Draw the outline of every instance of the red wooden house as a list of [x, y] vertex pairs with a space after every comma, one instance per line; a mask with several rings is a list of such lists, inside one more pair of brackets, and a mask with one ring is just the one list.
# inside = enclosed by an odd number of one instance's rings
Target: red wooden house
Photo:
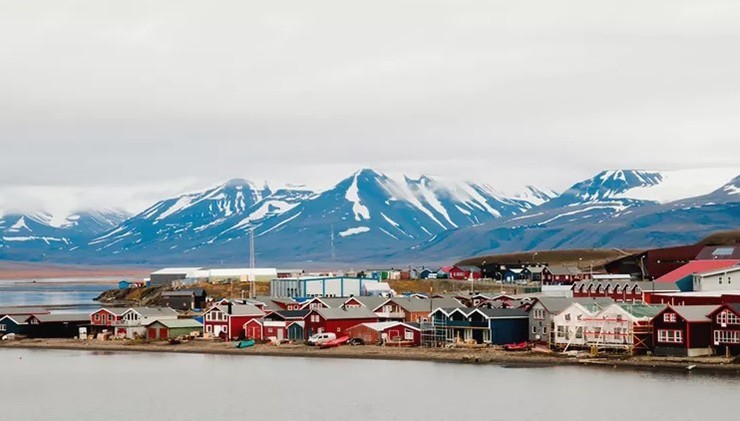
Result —
[[[290, 310], [273, 312], [265, 316], [262, 322], [263, 331], [261, 336], [265, 339], [273, 337], [279, 340], [287, 339], [292, 340], [303, 340], [303, 331], [304, 321], [310, 310]], [[299, 328], [294, 324], [298, 324]]]
[[441, 271], [447, 274], [449, 279], [460, 280], [469, 280], [471, 277], [476, 280], [481, 278], [482, 274], [481, 269], [475, 266], [446, 266], [441, 269]]
[[708, 355], [712, 354], [711, 343], [712, 329], [709, 314], [717, 308], [717, 306], [669, 306], [655, 316], [652, 321], [653, 327], [653, 351], [656, 355], [677, 356], [685, 356], [690, 357]]
[[210, 308], [203, 315], [204, 333], [218, 336], [222, 336], [228, 339], [236, 339], [245, 337], [245, 331], [244, 327], [246, 323], [253, 319], [261, 319], [265, 316], [264, 312], [255, 306], [250, 304], [238, 304], [228, 303], [224, 305], [216, 305]]
[[129, 308], [102, 308], [90, 314], [90, 320], [93, 327], [97, 326], [103, 328], [112, 327], [121, 323], [123, 314], [129, 310]]
[[339, 336], [344, 335], [347, 329], [358, 324], [378, 321], [378, 316], [370, 310], [364, 307], [358, 308], [318, 308], [310, 311], [306, 318], [305, 332], [306, 338], [317, 333], [335, 333]]
[[421, 343], [421, 333], [420, 329], [417, 325], [398, 322], [378, 322], [376, 323], [365, 323], [357, 325], [347, 329], [346, 334], [352, 338], [359, 338], [363, 340], [365, 344], [374, 344], [382, 341], [387, 344], [397, 344], [402, 343], [409, 346], [419, 346]]
[[720, 306], [708, 315], [712, 321], [712, 343], [717, 354], [722, 355], [740, 355], [740, 303], [728, 303]]

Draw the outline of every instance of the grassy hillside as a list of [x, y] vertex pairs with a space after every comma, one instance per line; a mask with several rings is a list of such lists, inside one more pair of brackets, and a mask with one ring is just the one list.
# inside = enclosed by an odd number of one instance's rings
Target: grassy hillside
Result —
[[605, 263], [609, 262], [622, 257], [637, 252], [635, 250], [609, 249], [573, 249], [569, 250], [552, 250], [520, 253], [496, 254], [474, 257], [462, 260], [456, 265], [472, 265], [481, 266], [483, 262], [492, 263], [510, 264], [529, 263], [546, 263], [550, 265], [565, 265], [578, 266], [584, 269], [588, 268], [592, 265], [595, 270], [601, 269]]
[[698, 242], [698, 244], [709, 245], [719, 245], [736, 243], [740, 243], [740, 229], [735, 229], [737, 230], [732, 230], [717, 232], [710, 235]]

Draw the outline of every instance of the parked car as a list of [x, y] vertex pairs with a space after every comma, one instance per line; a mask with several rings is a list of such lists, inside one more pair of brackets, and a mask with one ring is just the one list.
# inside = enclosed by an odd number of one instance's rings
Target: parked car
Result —
[[318, 345], [330, 341], [334, 340], [337, 338], [335, 333], [319, 333], [311, 336], [307, 341], [307, 345]]
[[363, 339], [361, 338], [351, 338], [348, 342], [349, 345], [356, 346], [361, 345], [365, 345], [365, 343]]

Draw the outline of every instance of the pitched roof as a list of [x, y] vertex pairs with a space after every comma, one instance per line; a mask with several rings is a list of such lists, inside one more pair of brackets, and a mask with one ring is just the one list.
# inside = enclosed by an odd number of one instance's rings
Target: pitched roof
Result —
[[325, 319], [330, 320], [357, 319], [362, 319], [377, 318], [374, 312], [365, 307], [354, 307], [345, 309], [339, 308], [322, 308], [313, 310]]
[[712, 320], [707, 316], [720, 306], [714, 305], [696, 305], [692, 306], [669, 306], [673, 310], [685, 320], [691, 322], [708, 322]]
[[463, 265], [461, 266], [455, 266], [459, 269], [464, 270], [462, 271], [480, 272], [481, 270], [479, 267], [471, 265]]
[[92, 313], [96, 313], [102, 310], [106, 311], [117, 316], [121, 316], [127, 311], [131, 308], [129, 307], [103, 307]]
[[712, 271], [730, 267], [740, 264], [740, 260], [726, 259], [728, 260], [697, 260], [691, 261], [680, 267], [662, 276], [655, 281], [659, 283], [670, 282], [675, 282], [688, 276], [693, 274]]
[[89, 314], [85, 313], [58, 313], [54, 314], [46, 314], [34, 315], [35, 318], [39, 320], [40, 323], [51, 323], [74, 322], [89, 322], [90, 318]]
[[487, 318], [492, 319], [520, 318], [528, 318], [528, 313], [526, 310], [518, 308], [480, 308], [479, 311], [484, 314]]
[[285, 319], [294, 319], [303, 318], [311, 311], [308, 309], [302, 309], [300, 310], [283, 310], [277, 311], [273, 313]]
[[420, 330], [420, 328], [417, 324], [416, 326], [409, 324], [401, 322], [393, 321], [387, 321], [385, 322], [375, 322], [363, 323], [357, 326], [364, 326], [368, 328], [379, 332], [392, 327], [399, 326], [403, 326], [412, 329], [416, 330]]
[[629, 313], [637, 318], [652, 318], [664, 310], [666, 306], [664, 305], [633, 304], [619, 303], [617, 305]]
[[548, 266], [547, 268], [550, 273], [554, 275], [578, 275], [584, 273], [579, 269], [572, 266], [565, 266], [556, 265], [552, 266]]
[[352, 297], [345, 300], [345, 302], [349, 301], [350, 299], [354, 299], [361, 303], [364, 306], [372, 310], [387, 301], [388, 299], [387, 297], [367, 296], [355, 296], [357, 297]]
[[696, 257], [698, 260], [731, 259], [740, 259], [740, 245], [734, 244], [726, 244], [728, 245], [708, 246], [704, 247]]
[[596, 304], [603, 307], [615, 302], [613, 299], [606, 297], [582, 298], [560, 297], [540, 297], [535, 299], [542, 304], [551, 314], [558, 314], [575, 302], [583, 305]]
[[205, 290], [202, 288], [193, 288], [195, 289], [190, 289], [171, 291], [164, 291], [160, 294], [163, 296], [190, 296], [194, 295], [199, 296], [204, 295]]
[[13, 315], [7, 315], [0, 317], [0, 320], [9, 319], [13, 321], [15, 323], [19, 325], [22, 324], [26, 324], [26, 321], [33, 315], [29, 314], [15, 314]]
[[349, 298], [337, 297], [320, 297], [319, 300], [331, 308], [340, 308], [348, 299]]
[[144, 317], [155, 317], [162, 316], [160, 317], [168, 316], [170, 317], [178, 315], [178, 312], [168, 307], [132, 307], [127, 310], [134, 311]]
[[157, 323], [161, 324], [168, 328], [188, 328], [199, 329], [203, 327], [202, 323], [194, 319], [159, 319], [151, 322], [146, 325], [147, 326]]
[[451, 297], [426, 299], [403, 297], [395, 297], [390, 300], [406, 311], [414, 313], [423, 312], [428, 312], [439, 307], [448, 308], [463, 306], [459, 301]]
[[734, 272], [740, 271], [740, 266], [733, 266], [735, 267], [730, 267], [722, 269], [710, 271], [708, 272], [702, 272], [695, 275], [699, 276], [710, 276], [728, 273], [736, 273]]
[[[238, 316], [261, 316], [265, 314], [264, 312], [257, 307], [251, 304], [232, 304], [231, 315]], [[225, 314], [229, 314], [228, 309], [228, 305], [219, 305], [215, 307]]]

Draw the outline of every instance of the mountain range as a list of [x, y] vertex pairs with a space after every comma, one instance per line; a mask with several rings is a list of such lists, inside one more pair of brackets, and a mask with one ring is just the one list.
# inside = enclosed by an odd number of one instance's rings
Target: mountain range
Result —
[[105, 264], [247, 264], [250, 233], [254, 235], [258, 263], [275, 265], [384, 264], [437, 263], [477, 254], [548, 249], [609, 247], [634, 248], [677, 244], [695, 241], [711, 232], [740, 226], [740, 170], [643, 171], [639, 170], [609, 170], [576, 183], [562, 193], [530, 186], [517, 195], [503, 195], [489, 185], [428, 176], [409, 177], [391, 175], [365, 168], [338, 182], [331, 188], [319, 192], [297, 186], [276, 186], [235, 179], [206, 190], [164, 199], [133, 216], [117, 210], [90, 210], [59, 218], [46, 212], [10, 213], [0, 216], [0, 259]]

